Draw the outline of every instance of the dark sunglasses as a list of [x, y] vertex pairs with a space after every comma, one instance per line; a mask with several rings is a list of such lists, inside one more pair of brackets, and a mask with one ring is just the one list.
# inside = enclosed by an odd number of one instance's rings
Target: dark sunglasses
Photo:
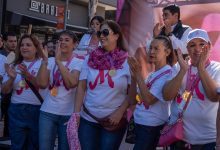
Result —
[[110, 33], [108, 29], [105, 29], [101, 31], [97, 31], [97, 37], [99, 37], [100, 39], [101, 34], [105, 37], [107, 37], [109, 34]]

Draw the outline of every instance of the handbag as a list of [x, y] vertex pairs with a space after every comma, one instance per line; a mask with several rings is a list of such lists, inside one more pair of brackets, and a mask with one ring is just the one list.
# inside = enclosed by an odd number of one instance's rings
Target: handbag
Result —
[[85, 106], [86, 105], [83, 105], [83, 109], [85, 113], [86, 113], [95, 120], [104, 128], [109, 131], [115, 131], [123, 128], [126, 127], [127, 123], [127, 119], [124, 117], [122, 117], [122, 118], [118, 124], [114, 125], [112, 125], [109, 119], [109, 116], [108, 116], [104, 118], [98, 118], [91, 114]]
[[[183, 114], [187, 107], [192, 96], [193, 91], [196, 83], [200, 80], [197, 75], [197, 77], [196, 78], [189, 88], [190, 90], [188, 95], [187, 93], [186, 104], [184, 106], [183, 110], [179, 114], [178, 118], [176, 122], [172, 124], [169, 124], [167, 123], [162, 130], [161, 133], [159, 140], [159, 146], [166, 147], [164, 146], [168, 146], [173, 143], [180, 140], [183, 140], [184, 136], [183, 121]], [[189, 73], [187, 77], [189, 78]], [[188, 79], [187, 82], [189, 81]], [[184, 97], [184, 92], [183, 95]]]
[[125, 142], [131, 144], [135, 144], [136, 135], [135, 132], [135, 126], [134, 117], [133, 114], [128, 123], [127, 131], [126, 135]]

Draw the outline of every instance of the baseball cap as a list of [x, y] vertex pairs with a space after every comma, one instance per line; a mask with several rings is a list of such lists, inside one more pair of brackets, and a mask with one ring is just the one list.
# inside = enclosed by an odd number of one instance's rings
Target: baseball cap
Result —
[[201, 29], [195, 29], [191, 31], [190, 31], [187, 38], [187, 44], [192, 40], [198, 38], [199, 38], [207, 42], [211, 42], [210, 41], [208, 34], [205, 30]]

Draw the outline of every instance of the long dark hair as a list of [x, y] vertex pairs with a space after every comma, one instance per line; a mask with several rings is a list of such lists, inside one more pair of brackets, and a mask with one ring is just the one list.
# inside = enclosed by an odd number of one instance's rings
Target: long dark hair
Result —
[[93, 21], [93, 20], [97, 20], [101, 25], [104, 21], [104, 18], [101, 16], [95, 16], [91, 19], [90, 23], [90, 27]]
[[173, 48], [172, 43], [169, 37], [164, 36], [160, 35], [154, 38], [154, 39], [163, 41], [164, 46], [168, 49], [170, 49], [170, 53], [167, 57], [166, 60], [168, 65], [169, 64], [171, 66], [173, 66], [175, 64], [176, 56], [175, 58], [175, 53]]
[[37, 38], [37, 37], [32, 34], [31, 35], [27, 34], [24, 34], [20, 39], [18, 43], [17, 50], [16, 48], [15, 55], [16, 53], [15, 60], [15, 65], [18, 64], [22, 63], [23, 59], [23, 55], [22, 57], [20, 49], [21, 45], [21, 44], [24, 38], [25, 39], [30, 39], [33, 43], [37, 51], [36, 54], [36, 56], [34, 57], [39, 58], [40, 58], [40, 51], [39, 53], [41, 46], [41, 44]]
[[121, 29], [119, 25], [119, 24], [112, 20], [108, 20], [104, 21], [101, 25], [100, 27], [101, 29], [102, 25], [107, 24], [109, 27], [114, 33], [114, 34], [118, 34], [119, 36], [118, 40], [117, 41], [117, 47], [125, 51], [127, 51], [127, 49], [125, 48], [123, 36]]

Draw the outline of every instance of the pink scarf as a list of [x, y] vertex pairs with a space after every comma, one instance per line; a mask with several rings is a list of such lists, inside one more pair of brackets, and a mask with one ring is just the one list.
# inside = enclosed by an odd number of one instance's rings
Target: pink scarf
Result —
[[88, 64], [91, 68], [101, 70], [119, 69], [123, 68], [122, 67], [122, 65], [128, 56], [128, 54], [127, 52], [122, 50], [118, 48], [111, 52], [108, 52], [101, 48], [97, 48], [96, 50], [92, 51], [89, 57]]

